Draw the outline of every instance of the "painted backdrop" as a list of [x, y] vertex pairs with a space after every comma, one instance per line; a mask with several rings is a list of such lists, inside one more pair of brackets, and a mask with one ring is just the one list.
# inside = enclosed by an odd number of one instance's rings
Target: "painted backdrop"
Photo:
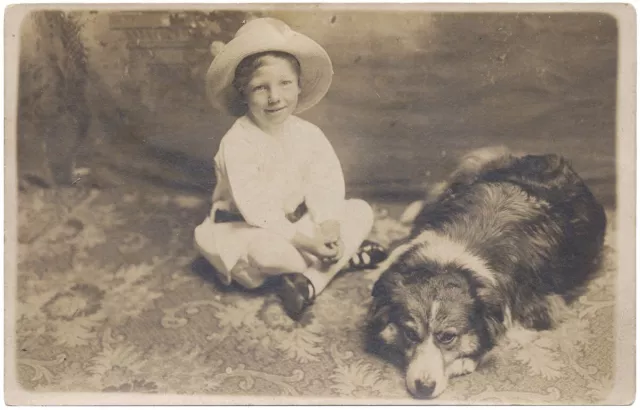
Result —
[[[26, 141], [20, 155], [24, 172], [43, 162], [32, 152], [45, 141], [54, 160], [78, 144], [78, 160], [102, 183], [125, 184], [134, 176], [160, 183], [180, 184], [205, 193], [214, 184], [211, 161], [221, 138], [233, 119], [211, 109], [204, 98], [204, 75], [212, 58], [209, 48], [213, 41], [228, 41], [245, 19], [266, 15], [277, 17], [320, 42], [332, 57], [335, 68], [334, 82], [325, 100], [302, 116], [320, 126], [334, 145], [343, 164], [350, 194], [402, 198], [419, 195], [423, 188], [449, 171], [453, 160], [464, 151], [484, 145], [506, 143], [514, 149], [557, 152], [568, 156], [603, 201], [613, 203], [615, 196], [615, 125], [617, 42], [616, 20], [606, 14], [492, 13], [468, 14], [299, 8], [244, 11], [215, 10], [168, 12], [81, 11], [59, 16], [34, 15], [23, 24], [21, 139]], [[66, 98], [87, 109], [76, 110], [67, 121], [77, 128], [78, 118], [86, 119], [86, 132], [50, 126], [65, 119], [58, 114]], [[38, 85], [60, 83], [59, 102], [45, 99]], [[38, 102], [48, 117], [33, 112]], [[46, 20], [62, 21], [54, 29]]]

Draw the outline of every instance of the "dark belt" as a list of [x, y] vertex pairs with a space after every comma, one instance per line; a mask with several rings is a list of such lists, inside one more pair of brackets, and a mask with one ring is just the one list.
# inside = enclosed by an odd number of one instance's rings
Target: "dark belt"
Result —
[[[215, 213], [214, 220], [215, 223], [242, 222], [246, 222], [244, 218], [240, 213], [228, 211], [227, 210], [217, 209]], [[286, 215], [287, 219], [291, 222], [294, 223], [301, 219], [308, 211], [307, 207], [305, 202], [302, 202], [294, 211]]]

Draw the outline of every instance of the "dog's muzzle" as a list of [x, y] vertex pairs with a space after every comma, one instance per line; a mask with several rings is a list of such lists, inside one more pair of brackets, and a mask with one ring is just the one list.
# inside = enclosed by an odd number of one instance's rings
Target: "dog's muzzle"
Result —
[[432, 335], [428, 339], [416, 346], [415, 350], [409, 361], [406, 373], [406, 384], [409, 391], [414, 397], [422, 399], [431, 399], [440, 395], [446, 388], [448, 384], [448, 378], [445, 372], [444, 359], [440, 350], [435, 344]]

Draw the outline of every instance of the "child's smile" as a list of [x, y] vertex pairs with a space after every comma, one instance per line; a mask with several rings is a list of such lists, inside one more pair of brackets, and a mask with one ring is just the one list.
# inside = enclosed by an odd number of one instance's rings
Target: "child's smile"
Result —
[[255, 71], [246, 89], [245, 93], [248, 109], [248, 113], [252, 120], [262, 129], [267, 132], [274, 131], [274, 127], [281, 125], [296, 108], [300, 91], [298, 84], [298, 76], [289, 62], [283, 59], [270, 56], [264, 64]]

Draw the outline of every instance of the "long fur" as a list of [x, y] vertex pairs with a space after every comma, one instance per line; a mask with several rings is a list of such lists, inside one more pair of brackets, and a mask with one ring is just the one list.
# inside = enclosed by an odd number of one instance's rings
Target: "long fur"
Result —
[[563, 157], [556, 155], [512, 155], [503, 148], [472, 151], [461, 163], [448, 180], [436, 187], [421, 205], [421, 210], [406, 217], [413, 220], [413, 229], [407, 240], [394, 251], [381, 269], [382, 274], [374, 286], [367, 327], [370, 341], [378, 351], [394, 352], [404, 359], [408, 390], [417, 397], [436, 397], [446, 388], [448, 378], [473, 371], [485, 353], [491, 350], [512, 324], [517, 323], [526, 328], [539, 330], [552, 328], [558, 321], [562, 305], [578, 296], [599, 264], [606, 224], [605, 212], [588, 188]]

